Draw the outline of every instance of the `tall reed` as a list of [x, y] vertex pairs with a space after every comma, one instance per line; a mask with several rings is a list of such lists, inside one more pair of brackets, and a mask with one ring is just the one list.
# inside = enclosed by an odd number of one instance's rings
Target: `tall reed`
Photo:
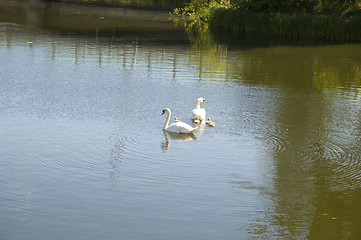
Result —
[[264, 13], [258, 13], [250, 11], [243, 11], [235, 9], [224, 9], [220, 8], [215, 11], [210, 19], [210, 29], [216, 30], [218, 33], [220, 30], [232, 34], [238, 34], [257, 35], [264, 34], [291, 40], [312, 39], [326, 41], [361, 41], [361, 16], [354, 16], [349, 18], [343, 17], [335, 17], [328, 15], [314, 15], [302, 13], [292, 14], [276, 13], [278, 14]]

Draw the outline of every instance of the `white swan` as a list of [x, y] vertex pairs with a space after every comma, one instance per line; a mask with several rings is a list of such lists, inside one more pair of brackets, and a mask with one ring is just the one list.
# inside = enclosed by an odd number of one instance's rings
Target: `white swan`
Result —
[[193, 118], [193, 119], [197, 119], [202, 121], [206, 119], [205, 118], [206, 112], [204, 108], [200, 108], [200, 103], [203, 102], [201, 103], [205, 104], [205, 99], [203, 98], [199, 98], [197, 99], [196, 108], [192, 110]]
[[194, 132], [197, 128], [194, 128], [189, 125], [185, 123], [180, 121], [173, 123], [170, 125], [168, 125], [170, 120], [171, 114], [171, 112], [169, 108], [164, 108], [161, 115], [166, 114], [167, 114], [167, 118], [165, 123], [164, 126], [164, 130], [171, 132], [183, 134], [186, 133], [190, 133]]

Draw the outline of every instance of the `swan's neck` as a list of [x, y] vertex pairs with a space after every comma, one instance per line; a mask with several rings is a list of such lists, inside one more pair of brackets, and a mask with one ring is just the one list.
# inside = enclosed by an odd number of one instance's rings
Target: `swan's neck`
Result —
[[200, 101], [198, 101], [197, 100], [196, 109], [200, 109]]
[[167, 113], [167, 117], [166, 121], [164, 125], [164, 129], [167, 129], [168, 127], [171, 116], [171, 112], [169, 110]]

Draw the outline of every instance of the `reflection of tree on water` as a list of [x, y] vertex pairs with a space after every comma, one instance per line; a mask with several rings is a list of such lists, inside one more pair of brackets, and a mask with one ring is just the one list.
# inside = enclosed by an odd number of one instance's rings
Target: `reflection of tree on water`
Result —
[[328, 119], [327, 130], [315, 155], [315, 169], [317, 182], [316, 187], [314, 220], [311, 224], [309, 237], [313, 239], [318, 239], [322, 238], [329, 239], [357, 239], [361, 236], [359, 227], [361, 223], [360, 212], [359, 206], [361, 205], [361, 140], [360, 111], [357, 106], [352, 104], [352, 102], [348, 102], [347, 104], [343, 103], [339, 105], [329, 104], [328, 108], [330, 117], [324, 119]]
[[282, 91], [282, 99], [277, 102], [278, 106], [274, 115], [274, 123], [285, 128], [278, 133], [279, 139], [283, 142], [284, 146], [281, 150], [277, 148], [273, 149], [274, 174], [273, 181], [275, 191], [273, 197], [275, 213], [272, 213], [272, 224], [278, 228], [281, 236], [298, 239], [311, 236], [315, 239], [342, 239], [349, 234], [353, 235], [360, 231], [355, 227], [361, 225], [361, 219], [350, 213], [354, 207], [360, 205], [361, 171], [361, 158], [360, 139], [360, 131], [355, 132], [351, 126], [355, 125], [359, 126], [359, 109], [352, 105], [348, 99], [338, 100], [344, 102], [334, 105], [332, 99], [327, 99], [325, 94], [311, 91], [303, 91], [301, 87], [297, 92]]
[[144, 42], [155, 42], [162, 43], [173, 42], [184, 43], [188, 42], [186, 35], [181, 27], [176, 27], [173, 23], [169, 21], [169, 14], [167, 10], [158, 11], [152, 10], [128, 8], [114, 8], [90, 5], [78, 4], [67, 4], [56, 2], [51, 3], [48, 1], [0, 1], [0, 14], [4, 23], [18, 24], [22, 26], [33, 27], [39, 29], [43, 28], [58, 33], [64, 37], [73, 36], [79, 37], [100, 39], [103, 38], [115, 39], [122, 42], [130, 42], [137, 38], [141, 39]]
[[[266, 152], [272, 166], [272, 171], [268, 169], [266, 173], [272, 175], [269, 180], [274, 190], [265, 199], [271, 199], [265, 208], [272, 209], [266, 214], [271, 226], [261, 220], [256, 226], [250, 226], [254, 235], [261, 238], [276, 235], [288, 239], [357, 239], [360, 235], [359, 227], [361, 223], [359, 206], [361, 205], [361, 147], [360, 73], [359, 66], [361, 65], [359, 54], [350, 53], [355, 46], [345, 47], [333, 46], [329, 53], [326, 47], [307, 48], [289, 47], [228, 51], [227, 58], [236, 58], [238, 54], [244, 57], [239, 61], [233, 61], [229, 63], [231, 79], [237, 79], [237, 74], [243, 77], [243, 82], [255, 86], [269, 87], [277, 91], [266, 100], [273, 110], [263, 116], [259, 116], [263, 125], [258, 126], [257, 134], [264, 142]], [[301, 68], [295, 62], [304, 64]], [[344, 56], [343, 49], [348, 53]]]
[[[48, 55], [51, 56], [51, 60], [55, 61], [59, 58], [73, 56], [75, 64], [80, 64], [86, 62], [95, 62], [100, 66], [105, 63], [121, 63], [124, 69], [130, 68], [134, 68], [138, 65], [146, 64], [149, 72], [154, 68], [157, 70], [164, 67], [164, 63], [159, 63], [159, 58], [167, 64], [172, 63], [172, 70], [173, 78], [176, 78], [177, 64], [183, 64], [183, 62], [177, 63], [178, 53], [177, 47], [173, 50], [161, 49], [153, 49], [150, 46], [147, 52], [143, 46], [142, 51], [139, 50], [139, 39], [136, 37], [127, 42], [117, 42], [116, 38], [98, 37], [100, 38], [90, 37], [63, 36], [36, 29], [26, 29], [16, 26], [9, 25], [4, 27], [4, 32], [0, 27], [0, 36], [5, 33], [7, 38], [0, 38], [0, 46], [4, 40], [8, 49], [18, 44], [25, 44], [29, 41], [29, 47], [34, 48], [47, 46], [50, 50]], [[45, 42], [43, 37], [38, 36], [51, 34], [52, 43]], [[35, 35], [33, 31], [38, 31]]]

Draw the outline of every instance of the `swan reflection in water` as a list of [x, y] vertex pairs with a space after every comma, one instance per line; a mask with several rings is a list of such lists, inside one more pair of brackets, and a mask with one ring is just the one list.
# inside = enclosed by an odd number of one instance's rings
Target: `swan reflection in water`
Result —
[[161, 147], [163, 150], [168, 150], [169, 148], [170, 143], [170, 139], [171, 139], [177, 142], [183, 142], [188, 141], [197, 140], [196, 136], [192, 133], [185, 134], [181, 134], [165, 131], [167, 130], [163, 130], [165, 138], [165, 140], [166, 141], [162, 142]]

